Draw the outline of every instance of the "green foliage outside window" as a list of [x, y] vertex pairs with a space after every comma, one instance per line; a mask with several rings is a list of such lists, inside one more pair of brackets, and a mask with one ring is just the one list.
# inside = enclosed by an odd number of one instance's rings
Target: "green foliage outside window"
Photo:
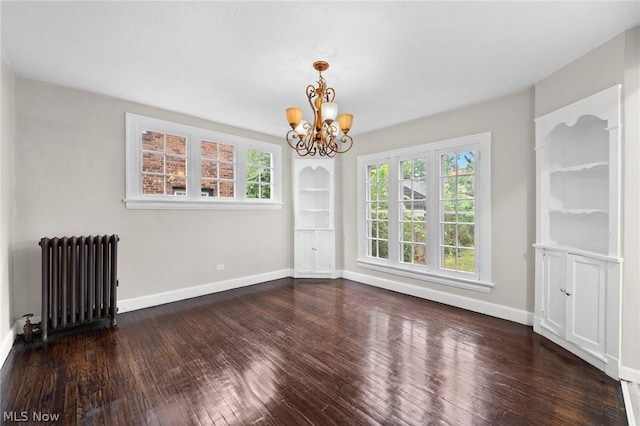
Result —
[[388, 259], [389, 241], [388, 204], [389, 200], [388, 187], [388, 163], [368, 167], [369, 178], [368, 187], [369, 194], [368, 201], [369, 246], [369, 255], [373, 257]]
[[442, 266], [447, 269], [469, 272], [475, 272], [475, 153], [469, 151], [441, 155], [441, 171], [440, 175], [441, 185], [441, 241], [443, 252]]
[[271, 153], [248, 149], [247, 151], [246, 182], [246, 194], [247, 198], [266, 199], [271, 199], [272, 180], [272, 164]]
[[426, 244], [427, 240], [426, 219], [426, 203], [427, 199], [426, 188], [426, 163], [423, 157], [414, 159], [406, 160], [401, 161], [401, 170], [402, 176], [401, 181], [402, 199], [404, 200], [401, 204], [401, 218], [402, 234], [401, 238], [402, 248], [402, 261], [408, 263], [426, 265]]
[[[446, 154], [441, 156], [440, 187], [440, 220], [441, 266], [447, 269], [465, 272], [475, 272], [475, 155], [473, 151]], [[426, 265], [427, 229], [426, 207], [428, 199], [436, 194], [426, 194], [427, 180], [426, 161], [422, 158], [404, 160], [400, 162], [400, 227], [401, 261], [419, 265]], [[385, 164], [368, 166], [368, 226], [369, 256], [388, 259], [389, 251], [389, 165]]]

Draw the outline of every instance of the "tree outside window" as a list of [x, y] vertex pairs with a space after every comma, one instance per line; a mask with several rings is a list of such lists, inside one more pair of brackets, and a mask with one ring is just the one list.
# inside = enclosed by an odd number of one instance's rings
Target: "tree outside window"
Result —
[[388, 259], [389, 253], [389, 211], [388, 172], [389, 168], [387, 164], [368, 166], [368, 179], [367, 183], [368, 189], [367, 212], [368, 252], [369, 256], [384, 259]]
[[426, 265], [427, 247], [426, 249], [427, 236], [426, 213], [427, 192], [426, 179], [426, 163], [424, 158], [416, 158], [401, 161], [400, 167], [401, 173], [399, 193], [401, 198], [400, 207], [401, 212], [399, 216], [401, 229], [400, 240], [402, 255], [401, 262], [419, 265]]
[[440, 232], [441, 264], [442, 268], [456, 271], [474, 273], [476, 269], [475, 252], [475, 151], [464, 151], [444, 154], [440, 156], [440, 175], [441, 187], [440, 210]]
[[246, 194], [247, 198], [258, 199], [271, 199], [272, 189], [272, 172], [273, 166], [271, 153], [251, 149], [247, 149], [246, 174]]

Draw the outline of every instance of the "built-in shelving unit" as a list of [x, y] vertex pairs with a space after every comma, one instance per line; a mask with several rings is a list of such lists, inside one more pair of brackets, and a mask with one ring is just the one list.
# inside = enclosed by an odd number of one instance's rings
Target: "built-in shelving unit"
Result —
[[294, 159], [294, 233], [295, 237], [294, 268], [294, 276], [299, 277], [324, 277], [331, 276], [335, 270], [334, 203], [334, 161], [330, 159]]
[[536, 217], [536, 308], [534, 322], [534, 330], [607, 372], [611, 376], [617, 378], [619, 359], [619, 322], [621, 277], [620, 210], [621, 203], [620, 168], [621, 123], [620, 102], [621, 86], [618, 85], [536, 119], [537, 212]]
[[564, 113], [560, 112], [549, 117], [539, 119], [540, 149], [544, 149], [541, 167], [541, 196], [545, 197], [542, 201], [542, 235], [539, 242], [550, 246], [567, 246], [597, 254], [618, 256], [617, 241], [609, 239], [609, 229], [617, 227], [617, 215], [611, 215], [612, 195], [619, 189], [611, 188], [612, 174], [617, 172], [610, 167], [610, 130], [607, 117], [600, 117], [587, 112], [576, 118], [567, 113], [566, 120], [553, 123], [553, 119]]

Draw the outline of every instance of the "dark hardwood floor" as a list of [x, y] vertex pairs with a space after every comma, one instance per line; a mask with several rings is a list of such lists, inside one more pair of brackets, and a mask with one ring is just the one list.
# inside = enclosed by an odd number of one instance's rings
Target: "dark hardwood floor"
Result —
[[102, 328], [54, 336], [46, 343], [16, 344], [1, 371], [1, 411], [27, 414], [31, 422], [34, 413], [61, 414], [59, 424], [167, 425], [202, 424], [362, 425], [367, 424], [400, 425], [450, 424], [455, 425], [626, 425], [623, 400], [619, 384], [583, 361], [534, 333], [529, 327], [345, 280], [281, 280], [119, 315], [117, 328]]

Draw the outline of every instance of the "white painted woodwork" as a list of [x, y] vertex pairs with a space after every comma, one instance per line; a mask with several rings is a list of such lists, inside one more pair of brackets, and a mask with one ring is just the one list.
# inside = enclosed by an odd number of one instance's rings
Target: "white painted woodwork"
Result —
[[335, 271], [334, 191], [334, 161], [330, 159], [294, 159], [294, 180], [293, 185], [294, 195], [294, 277], [331, 277]]
[[598, 354], [604, 353], [605, 343], [604, 339], [605, 311], [606, 262], [585, 256], [567, 254], [567, 285], [566, 289], [567, 323], [566, 336], [567, 340]]
[[546, 285], [542, 288], [544, 304], [542, 315], [543, 326], [560, 335], [564, 334], [566, 319], [566, 303], [565, 298], [559, 296], [565, 286], [566, 256], [561, 252], [548, 251], [544, 253], [543, 260], [544, 267], [543, 278]]
[[315, 230], [297, 230], [295, 233], [295, 271], [299, 273], [314, 273], [314, 239]]
[[621, 86], [617, 85], [536, 119], [536, 178], [537, 182], [536, 235], [536, 288], [534, 330], [576, 354], [615, 378], [619, 375], [620, 332], [621, 244], [620, 214], [621, 208], [620, 152], [622, 129], [620, 105]]
[[335, 247], [333, 235], [334, 235], [334, 230], [296, 230], [296, 239], [295, 243], [296, 251], [296, 255], [295, 274], [315, 274], [314, 276], [318, 276], [317, 274], [330, 274], [334, 272], [334, 255]]

